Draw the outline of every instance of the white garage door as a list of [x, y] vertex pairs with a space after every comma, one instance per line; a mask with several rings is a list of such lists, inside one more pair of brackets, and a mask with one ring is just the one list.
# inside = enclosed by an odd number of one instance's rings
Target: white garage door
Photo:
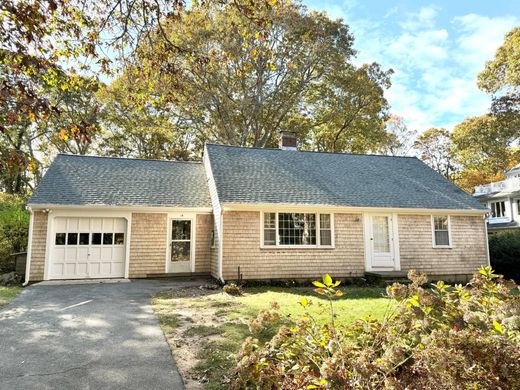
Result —
[[113, 278], [124, 277], [125, 263], [126, 222], [125, 218], [89, 218], [67, 217], [55, 217], [54, 222], [54, 236], [52, 240], [50, 255], [50, 266], [49, 279]]

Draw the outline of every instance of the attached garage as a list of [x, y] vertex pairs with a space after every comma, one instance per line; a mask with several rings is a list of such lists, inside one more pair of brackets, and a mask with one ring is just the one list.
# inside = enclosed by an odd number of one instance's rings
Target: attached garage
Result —
[[112, 218], [64, 217], [59, 216], [53, 219], [52, 235], [50, 239], [49, 268], [49, 279], [74, 279], [97, 278], [119, 278], [124, 277], [125, 271], [127, 223], [126, 218]]
[[[30, 214], [29, 241], [26, 272], [26, 281], [119, 278], [143, 278], [153, 275], [190, 272], [209, 273], [212, 256], [211, 240], [213, 227], [212, 210], [205, 171], [202, 163], [87, 156], [76, 156], [59, 154], [53, 161], [28, 202]], [[171, 232], [172, 220], [191, 221], [189, 237], [173, 237]], [[189, 259], [171, 258], [172, 248], [182, 247], [187, 251]], [[182, 262], [190, 268], [176, 268]]]

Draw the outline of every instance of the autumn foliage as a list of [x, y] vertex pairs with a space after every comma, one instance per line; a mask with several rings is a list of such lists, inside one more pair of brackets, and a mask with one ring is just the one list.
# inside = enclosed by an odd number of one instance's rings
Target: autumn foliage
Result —
[[[427, 281], [426, 275], [414, 272], [409, 273], [410, 285], [394, 284], [386, 289], [392, 301], [383, 321], [364, 319], [349, 325], [335, 323], [333, 298], [341, 294], [337, 288], [339, 284], [326, 275], [321, 282], [315, 282], [317, 294], [325, 295], [329, 300], [330, 320], [321, 324], [308, 311], [293, 326], [282, 326], [274, 337], [262, 346], [256, 338], [247, 338], [240, 351], [234, 374], [234, 388], [283, 389], [505, 389], [520, 388], [520, 295], [512, 293], [518, 286], [496, 275], [489, 266], [480, 270], [466, 286], [459, 285], [451, 286], [440, 281], [428, 288], [423, 287]], [[278, 311], [276, 307], [260, 314], [253, 322], [253, 331], [263, 331], [260, 321], [265, 320], [268, 326], [277, 317], [269, 311]], [[304, 309], [314, 304], [305, 298], [300, 303]]]

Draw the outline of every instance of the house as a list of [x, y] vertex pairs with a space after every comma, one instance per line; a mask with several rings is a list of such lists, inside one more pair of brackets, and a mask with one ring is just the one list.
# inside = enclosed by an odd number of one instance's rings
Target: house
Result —
[[514, 229], [520, 227], [520, 164], [505, 173], [505, 180], [475, 187], [474, 193], [474, 197], [487, 207], [490, 213], [488, 219], [488, 228], [490, 233], [504, 229]]
[[329, 273], [337, 277], [361, 277], [367, 271], [383, 273], [416, 269], [435, 276], [468, 276], [482, 265], [489, 264], [485, 216], [487, 208], [416, 158], [297, 151], [295, 137], [284, 132], [279, 149], [249, 148], [209, 144], [205, 146], [203, 162], [198, 163], [83, 156], [57, 155], [28, 204], [31, 213], [27, 280], [102, 278], [140, 278], [170, 275], [194, 275], [209, 274], [220, 280], [236, 280], [240, 272], [244, 279], [309, 279]]

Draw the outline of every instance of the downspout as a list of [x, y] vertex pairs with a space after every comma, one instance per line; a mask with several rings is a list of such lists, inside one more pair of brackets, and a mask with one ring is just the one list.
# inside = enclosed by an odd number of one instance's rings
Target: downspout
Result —
[[486, 218], [487, 220], [487, 215], [484, 215], [483, 217], [485, 228], [485, 232], [486, 238], [485, 236], [486, 241], [487, 259], [487, 266], [491, 266], [490, 261], [489, 241], [488, 224]]
[[29, 206], [28, 209], [30, 213], [30, 219], [28, 237], [27, 253], [26, 260], [25, 280], [22, 285], [23, 287], [27, 286], [29, 282], [30, 272], [31, 259], [32, 245], [33, 226], [34, 222], [34, 216], [33, 211]]
[[225, 281], [223, 277], [223, 245], [224, 241], [223, 236], [223, 226], [224, 228], [223, 219], [223, 210], [221, 205], [220, 212], [220, 235], [219, 239], [220, 241], [218, 259], [218, 268], [219, 278], [223, 284]]

